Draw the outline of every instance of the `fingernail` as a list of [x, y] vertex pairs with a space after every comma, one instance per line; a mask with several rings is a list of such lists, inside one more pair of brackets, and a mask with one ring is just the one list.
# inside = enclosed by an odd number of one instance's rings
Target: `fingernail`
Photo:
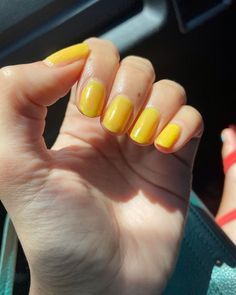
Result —
[[156, 139], [155, 142], [155, 144], [159, 145], [160, 147], [167, 148], [171, 148], [175, 143], [179, 137], [180, 135], [181, 130], [180, 126], [176, 124], [170, 123], [165, 127]]
[[159, 114], [157, 110], [155, 108], [151, 107], [147, 107], [147, 108], [143, 110], [143, 111], [136, 122], [130, 134], [131, 139], [138, 143], [143, 144], [149, 143], [153, 136], [154, 136], [156, 129], [158, 125], [159, 118]]
[[80, 97], [79, 106], [79, 110], [85, 115], [89, 117], [96, 117], [100, 115], [102, 111], [104, 105], [105, 99], [105, 89], [104, 85], [100, 82], [96, 80], [90, 80], [83, 90]]
[[67, 64], [72, 63], [81, 59], [83, 59], [87, 57], [89, 53], [89, 46], [85, 43], [81, 43], [63, 49], [58, 51], [47, 57], [44, 61], [49, 65]]
[[114, 133], [121, 133], [125, 130], [133, 112], [133, 104], [131, 100], [126, 96], [122, 95], [117, 95], [108, 107], [103, 119], [103, 126], [108, 130]]

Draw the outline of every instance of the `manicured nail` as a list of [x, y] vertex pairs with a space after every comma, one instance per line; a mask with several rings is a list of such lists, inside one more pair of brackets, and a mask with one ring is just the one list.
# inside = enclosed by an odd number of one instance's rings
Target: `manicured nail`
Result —
[[114, 133], [121, 133], [125, 130], [133, 112], [133, 104], [131, 100], [126, 96], [122, 95], [117, 95], [114, 99], [108, 107], [108, 108], [103, 119], [103, 126], [108, 130]]
[[147, 107], [147, 108], [143, 110], [143, 111], [136, 122], [130, 134], [130, 136], [134, 141], [138, 143], [143, 144], [149, 143], [153, 136], [154, 136], [156, 129], [158, 125], [159, 118], [159, 114], [157, 110], [153, 107]]
[[176, 124], [170, 123], [165, 127], [156, 139], [155, 142], [155, 144], [159, 145], [160, 147], [167, 148], [171, 148], [177, 140], [179, 138], [181, 130], [180, 126]]
[[80, 98], [79, 105], [79, 110], [85, 115], [89, 117], [96, 117], [100, 115], [102, 111], [104, 105], [105, 99], [105, 89], [104, 85], [100, 82], [96, 80], [90, 80], [83, 90], [82, 91]]
[[81, 44], [74, 45], [63, 49], [58, 51], [47, 57], [44, 61], [49, 65], [68, 64], [72, 63], [78, 60], [83, 59], [87, 57], [89, 53], [89, 46], [85, 43], [79, 43]]

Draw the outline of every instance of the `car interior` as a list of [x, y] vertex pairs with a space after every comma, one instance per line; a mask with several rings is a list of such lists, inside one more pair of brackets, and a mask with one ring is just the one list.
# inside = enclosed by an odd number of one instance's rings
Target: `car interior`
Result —
[[[176, 81], [185, 87], [187, 95], [187, 103], [197, 108], [203, 116], [205, 129], [196, 158], [193, 175], [193, 189], [214, 216], [218, 208], [222, 192], [224, 177], [221, 156], [221, 131], [230, 124], [236, 124], [235, 99], [235, 87], [236, 83], [235, 66], [235, 58], [236, 46], [234, 41], [235, 37], [236, 19], [235, 14], [236, 2], [229, 0], [121, 0], [117, 1], [103, 0], [0, 0], [0, 67], [14, 64], [27, 63], [44, 58], [54, 51], [79, 42], [91, 36], [95, 36], [111, 40], [120, 50], [122, 56], [131, 55], [139, 55], [148, 58], [154, 65], [157, 75], [157, 80], [167, 78]], [[63, 118], [68, 96], [49, 108], [46, 131], [44, 135], [47, 145], [51, 146], [56, 136]], [[19, 244], [14, 285], [14, 294], [28, 294], [29, 286], [29, 269], [20, 245]], [[0, 203], [0, 242], [2, 235], [2, 230], [6, 211]]]

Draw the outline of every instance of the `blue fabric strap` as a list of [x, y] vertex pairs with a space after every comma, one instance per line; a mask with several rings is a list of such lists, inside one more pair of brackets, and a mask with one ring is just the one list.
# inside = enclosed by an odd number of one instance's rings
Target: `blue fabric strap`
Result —
[[235, 295], [236, 289], [236, 268], [232, 268], [226, 264], [224, 263], [220, 266], [215, 266], [213, 269], [207, 295], [225, 294], [230, 295]]
[[12, 295], [13, 291], [14, 280], [16, 260], [17, 254], [17, 249], [18, 241], [16, 233], [13, 225], [8, 215], [7, 214], [4, 226], [2, 241], [0, 257], [0, 295]]

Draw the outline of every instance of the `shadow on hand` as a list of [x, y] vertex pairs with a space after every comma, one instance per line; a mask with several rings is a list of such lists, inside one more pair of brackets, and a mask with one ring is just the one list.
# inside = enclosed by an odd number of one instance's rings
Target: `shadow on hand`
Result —
[[[115, 137], [108, 134], [103, 139], [97, 137], [89, 138], [89, 143], [83, 141], [83, 145], [73, 145], [57, 150], [52, 150], [52, 154], [54, 158], [53, 163], [53, 168], [75, 173], [78, 177], [78, 181], [82, 182], [85, 187], [89, 190], [94, 190], [98, 191], [101, 197], [108, 198], [115, 202], [126, 202], [138, 196], [143, 196], [147, 198], [150, 203], [158, 203], [167, 210], [171, 212], [178, 210], [185, 212], [188, 202], [174, 192], [165, 187], [156, 184], [137, 172], [126, 160], [120, 148], [120, 145]], [[154, 150], [154, 147], [148, 146], [144, 147], [136, 146], [128, 139], [131, 142], [127, 145], [132, 145], [141, 151], [140, 157], [146, 153]], [[153, 154], [159, 153], [159, 158], [165, 158], [165, 161], [173, 155], [163, 154], [155, 150]], [[157, 179], [156, 183], [158, 183], [158, 178], [164, 177], [167, 184], [170, 177], [169, 175], [154, 175]], [[136, 165], [142, 166], [141, 158], [137, 160]], [[158, 156], [155, 160], [152, 156], [153, 161], [158, 161]], [[174, 167], [169, 168], [174, 171]]]

